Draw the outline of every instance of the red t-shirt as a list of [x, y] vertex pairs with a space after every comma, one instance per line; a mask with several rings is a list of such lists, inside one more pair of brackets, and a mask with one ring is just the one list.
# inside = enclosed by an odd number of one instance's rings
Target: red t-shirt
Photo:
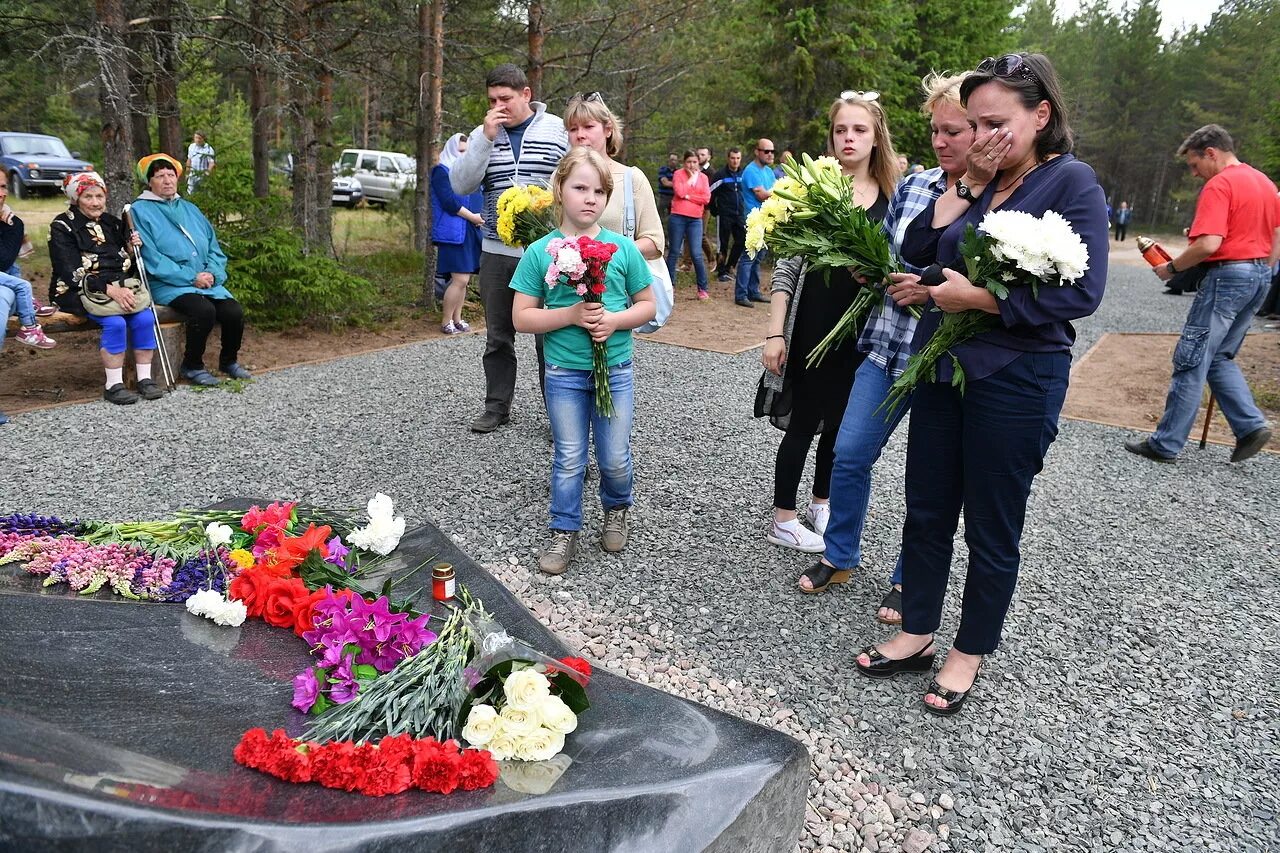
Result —
[[1206, 182], [1197, 202], [1196, 214], [1188, 236], [1193, 239], [1202, 235], [1220, 235], [1224, 239], [1219, 249], [1205, 260], [1210, 261], [1264, 259], [1270, 255], [1275, 228], [1280, 227], [1280, 199], [1275, 185], [1263, 173], [1243, 162], [1225, 168]]

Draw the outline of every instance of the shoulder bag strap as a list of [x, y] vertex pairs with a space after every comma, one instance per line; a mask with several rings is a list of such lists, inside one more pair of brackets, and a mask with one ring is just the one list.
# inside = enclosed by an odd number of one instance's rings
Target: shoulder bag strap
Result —
[[634, 237], [636, 226], [636, 218], [633, 187], [633, 177], [632, 170], [629, 166], [625, 171], [624, 180], [624, 235], [630, 238]]

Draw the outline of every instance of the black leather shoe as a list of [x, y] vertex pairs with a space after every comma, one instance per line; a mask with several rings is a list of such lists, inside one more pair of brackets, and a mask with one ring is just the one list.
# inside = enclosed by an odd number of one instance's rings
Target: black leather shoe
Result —
[[104, 390], [104, 399], [114, 404], [121, 405], [130, 405], [135, 403], [139, 400], [139, 396], [125, 387], [124, 383], [118, 383]]
[[1272, 436], [1272, 431], [1264, 426], [1250, 433], [1238, 440], [1229, 461], [1234, 463], [1244, 461], [1257, 453], [1268, 443]]
[[935, 715], [949, 717], [960, 713], [972, 689], [972, 685], [966, 691], [954, 691], [942, 688], [934, 678], [925, 694], [931, 693], [947, 702], [947, 707], [937, 707], [921, 700], [923, 705], [927, 711]]
[[1166, 463], [1172, 463], [1174, 458], [1161, 455], [1151, 448], [1148, 439], [1133, 439], [1125, 441], [1124, 445], [1125, 449], [1132, 453], [1139, 455], [1157, 462]]
[[509, 415], [486, 411], [480, 416], [473, 420], [470, 426], [471, 432], [482, 433], [489, 433], [494, 431], [500, 426], [509, 423]]
[[881, 679], [889, 678], [903, 672], [925, 672], [932, 669], [935, 657], [932, 640], [919, 652], [904, 659], [892, 659], [884, 656], [874, 645], [866, 647], [862, 652], [870, 657], [870, 665], [864, 666], [855, 658], [855, 665], [862, 674], [870, 678]]
[[735, 305], [742, 307], [750, 308], [754, 307], [753, 303], [748, 299], [735, 299]]
[[771, 299], [758, 292], [750, 294], [748, 298], [752, 302], [769, 303]]
[[153, 379], [142, 379], [137, 382], [137, 393], [143, 398], [150, 401], [162, 398], [165, 395], [163, 391]]

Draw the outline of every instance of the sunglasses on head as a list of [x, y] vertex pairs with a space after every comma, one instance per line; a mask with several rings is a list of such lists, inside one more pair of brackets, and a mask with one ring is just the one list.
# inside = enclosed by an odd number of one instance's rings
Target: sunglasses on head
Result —
[[994, 57], [988, 57], [978, 64], [976, 70], [979, 74], [989, 74], [1001, 78], [1010, 78], [1016, 76], [1037, 83], [1041, 82], [1024, 56], [1019, 54], [1007, 54], [998, 58]]
[[854, 100], [856, 99], [871, 102], [877, 101], [880, 95], [877, 91], [868, 91], [846, 90], [840, 93], [840, 99], [845, 100]]
[[603, 98], [600, 92], [596, 91], [597, 92], [583, 93], [575, 93], [570, 100], [576, 100], [586, 102], [595, 102], [603, 104], [604, 103]]

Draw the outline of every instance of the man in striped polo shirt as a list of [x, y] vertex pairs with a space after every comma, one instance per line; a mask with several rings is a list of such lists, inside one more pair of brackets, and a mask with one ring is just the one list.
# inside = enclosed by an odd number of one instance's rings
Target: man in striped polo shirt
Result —
[[[534, 101], [525, 73], [513, 64], [502, 64], [491, 70], [485, 78], [490, 108], [481, 124], [470, 135], [467, 151], [450, 168], [450, 181], [455, 192], [462, 196], [484, 189], [484, 230], [479, 276], [479, 284], [486, 322], [486, 347], [483, 359], [486, 382], [485, 411], [471, 423], [471, 431], [485, 433], [494, 431], [509, 420], [516, 379], [515, 331], [512, 319], [513, 294], [509, 285], [523, 251], [506, 245], [497, 237], [497, 202], [502, 192], [514, 185], [537, 185], [547, 188], [560, 159], [570, 148], [563, 120], [547, 112], [545, 104]], [[540, 385], [543, 379], [542, 336], [536, 336]]]

